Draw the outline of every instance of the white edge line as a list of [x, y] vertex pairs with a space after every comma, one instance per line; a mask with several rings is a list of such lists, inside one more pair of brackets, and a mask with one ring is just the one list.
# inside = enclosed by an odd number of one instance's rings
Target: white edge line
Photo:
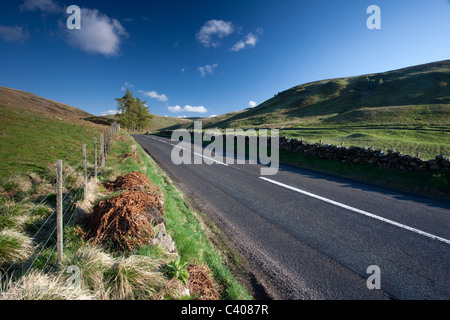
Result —
[[450, 245], [450, 240], [428, 233], [402, 224], [370, 213], [338, 202], [329, 199], [306, 191], [284, 184], [264, 177], [258, 177], [261, 179], [271, 183], [306, 195], [315, 198], [332, 204], [364, 215], [384, 222], [407, 230], [435, 240], [440, 241], [449, 245]]

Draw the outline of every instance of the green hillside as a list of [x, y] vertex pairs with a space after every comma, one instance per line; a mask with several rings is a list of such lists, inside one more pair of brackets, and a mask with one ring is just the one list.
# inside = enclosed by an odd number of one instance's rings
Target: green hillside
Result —
[[450, 154], [450, 60], [438, 62], [381, 73], [319, 81], [303, 84], [279, 93], [256, 107], [203, 120], [203, 128], [280, 128], [281, 134], [291, 137], [303, 138], [312, 142], [317, 142], [321, 140], [325, 143], [353, 145], [396, 150], [415, 155], [418, 151], [424, 158], [432, 158], [439, 153]]
[[104, 131], [104, 127], [81, 119], [92, 115], [74, 107], [39, 97], [23, 91], [0, 87], [0, 179], [8, 177], [15, 174], [46, 171], [49, 165], [54, 163], [59, 159], [64, 159], [69, 164], [78, 164], [82, 159], [82, 144], [87, 144], [87, 151], [93, 154], [93, 138]]
[[382, 73], [313, 82], [297, 86], [279, 93], [272, 98], [253, 108], [208, 121], [208, 127], [230, 128], [237, 127], [277, 127], [281, 128], [305, 126], [316, 126], [320, 124], [335, 125], [377, 125], [384, 124], [450, 126], [450, 60], [438, 62]]

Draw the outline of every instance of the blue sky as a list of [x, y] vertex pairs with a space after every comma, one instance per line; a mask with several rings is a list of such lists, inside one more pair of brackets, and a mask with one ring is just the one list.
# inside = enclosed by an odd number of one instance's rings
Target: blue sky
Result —
[[[125, 1], [39, 0], [0, 0], [0, 85], [31, 92], [38, 95], [74, 106], [96, 115], [117, 109], [114, 98], [123, 96], [125, 87], [146, 101], [152, 113], [171, 116], [206, 117], [244, 109], [259, 104], [279, 92], [300, 84], [317, 80], [379, 72], [450, 58], [450, 0], [262, 0], [154, 1], [132, 0]], [[70, 15], [65, 11], [70, 4], [81, 7], [81, 30], [68, 30], [65, 24]], [[370, 15], [366, 11], [370, 5], [377, 5], [381, 10], [381, 29], [368, 30], [366, 22]]]

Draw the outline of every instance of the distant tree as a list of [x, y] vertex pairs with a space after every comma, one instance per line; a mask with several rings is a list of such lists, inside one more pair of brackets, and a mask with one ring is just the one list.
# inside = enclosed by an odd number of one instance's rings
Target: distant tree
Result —
[[123, 97], [115, 99], [118, 105], [118, 112], [115, 117], [121, 126], [126, 128], [130, 131], [138, 131], [142, 130], [149, 125], [151, 120], [153, 117], [150, 113], [149, 109], [145, 102], [138, 98], [134, 98], [132, 93], [128, 88]]

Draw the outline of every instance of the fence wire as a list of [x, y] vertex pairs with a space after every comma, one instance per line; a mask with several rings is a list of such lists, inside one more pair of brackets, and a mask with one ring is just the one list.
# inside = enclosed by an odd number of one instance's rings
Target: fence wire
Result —
[[[19, 265], [19, 261], [26, 250], [29, 250], [29, 246], [36, 242], [42, 231], [49, 223], [56, 223], [52, 230], [45, 238], [45, 243], [43, 239], [37, 247], [40, 251], [32, 255], [32, 260], [30, 264], [22, 274], [14, 287], [20, 286], [25, 278], [33, 268], [45, 249], [57, 230], [56, 219], [53, 219], [56, 212], [56, 207], [41, 224], [34, 234], [30, 239], [28, 244], [23, 248], [14, 260], [0, 277], [0, 294], [3, 289], [4, 284], [3, 280], [13, 276], [14, 272], [10, 274], [12, 268]], [[76, 202], [85, 186], [84, 184], [76, 190], [75, 183], [68, 192], [66, 191], [62, 202], [65, 209], [62, 215], [63, 222], [67, 216], [67, 221], [64, 225], [63, 229], [71, 223], [76, 211], [77, 210], [73, 209], [69, 218], [68, 213]], [[117, 125], [107, 129], [107, 139], [104, 140], [104, 149], [97, 154], [97, 158], [98, 167], [91, 168], [88, 174], [86, 171], [86, 180], [92, 177], [96, 169], [100, 174], [102, 166], [100, 162], [102, 155], [106, 159], [109, 150], [116, 131], [120, 130]], [[11, 229], [0, 239], [0, 243], [6, 239], [10, 233], [26, 222], [30, 215], [43, 205], [54, 192], [48, 194], [37, 204]], [[50, 249], [49, 247], [49, 254], [39, 272], [41, 275], [51, 263], [54, 253], [57, 248], [57, 243]], [[84, 160], [78, 163], [70, 172], [64, 175], [62, 179], [63, 183], [83, 166]], [[37, 223], [30, 222], [33, 225], [38, 227]], [[73, 198], [68, 197], [75, 192]], [[25, 260], [22, 264], [22, 269], [26, 262]], [[64, 245], [64, 237], [63, 242]]]
[[[9, 233], [8, 231], [0, 240], [0, 243], [6, 239], [9, 235], [25, 222], [30, 215], [34, 212], [41, 206], [42, 206], [53, 192], [50, 192], [21, 219], [13, 228], [8, 229]], [[82, 162], [80, 162], [73, 171], [68, 174], [64, 177], [64, 181], [69, 177], [81, 166]], [[63, 200], [64, 201], [70, 194], [74, 187], [72, 187], [66, 194]], [[37, 225], [33, 223], [32, 223], [35, 227]]]

